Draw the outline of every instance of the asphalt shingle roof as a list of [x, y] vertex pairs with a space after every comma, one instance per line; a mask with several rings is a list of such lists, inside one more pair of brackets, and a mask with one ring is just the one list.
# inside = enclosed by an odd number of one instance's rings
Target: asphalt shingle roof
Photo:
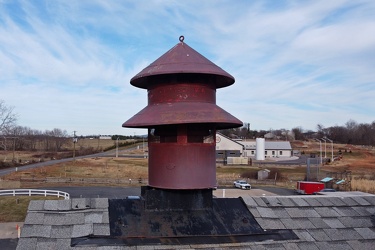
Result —
[[315, 249], [319, 250], [326, 249], [375, 249], [375, 196], [363, 193], [353, 193], [342, 194], [338, 193], [321, 196], [292, 196], [256, 197], [244, 196], [243, 200], [252, 214], [263, 230], [282, 229], [291, 229], [297, 236], [298, 240], [271, 241], [218, 244], [163, 245], [149, 246], [101, 246], [85, 245], [77, 247], [71, 247], [71, 238], [89, 236], [110, 236], [108, 208], [108, 199], [103, 198], [89, 199], [79, 199], [52, 201], [32, 201], [24, 224], [17, 248], [19, 250], [28, 249], [75, 249], [90, 250], [99, 249], [103, 250], [116, 249], [294, 249], [298, 250]]

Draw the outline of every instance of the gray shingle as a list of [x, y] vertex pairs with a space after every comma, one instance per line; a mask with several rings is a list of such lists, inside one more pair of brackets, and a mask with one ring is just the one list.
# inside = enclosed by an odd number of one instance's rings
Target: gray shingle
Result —
[[29, 204], [28, 210], [31, 211], [40, 211], [44, 210], [44, 200], [31, 200]]
[[56, 200], [45, 200], [44, 205], [44, 210], [58, 210], [58, 204]]
[[66, 211], [71, 210], [71, 204], [72, 200], [70, 199], [68, 200], [57, 200], [58, 206], [58, 210], [62, 211]]
[[366, 228], [353, 228], [365, 239], [375, 239], [375, 234], [374, 229]]
[[[267, 243], [269, 244], [264, 244], [265, 249], [272, 250], [285, 250], [285, 249], [282, 243]], [[256, 249], [262, 249], [260, 248], [253, 248]], [[232, 246], [231, 249], [233, 249]], [[214, 247], [213, 249], [215, 249]]]
[[368, 211], [369, 214], [374, 215], [375, 215], [375, 206], [370, 206], [372, 207], [368, 207], [364, 208]]
[[337, 212], [337, 211], [330, 207], [316, 207], [315, 210], [321, 217], [336, 217], [340, 215]]
[[346, 242], [344, 241], [337, 241], [335, 242], [317, 242], [316, 244], [320, 250], [326, 250], [331, 249], [336, 250], [334, 249], [347, 250], [352, 250], [351, 246]]
[[51, 231], [51, 238], [71, 238], [73, 227], [73, 225], [66, 225], [62, 226], [60, 225], [58, 226], [52, 226]]
[[283, 224], [284, 224], [285, 228], [290, 229], [307, 229], [316, 228], [310, 220], [307, 219], [309, 218], [295, 218], [293, 219], [280, 219]]
[[18, 240], [17, 249], [18, 250], [37, 250], [37, 238], [26, 238], [22, 237]]
[[37, 242], [37, 249], [40, 250], [47, 250], [56, 249], [56, 240], [54, 239], [43, 239], [39, 238]]
[[363, 198], [371, 204], [375, 206], [375, 196], [373, 195], [369, 196], [362, 196]]
[[284, 248], [288, 250], [300, 250], [300, 249], [296, 243], [294, 242], [285, 242], [287, 243], [283, 243]]
[[109, 223], [109, 213], [110, 212], [107, 211], [103, 212], [103, 217], [102, 220], [103, 218], [102, 223]]
[[286, 210], [284, 209], [286, 208], [273, 208], [273, 211], [277, 218], [290, 218], [290, 216]]
[[309, 229], [307, 230], [313, 238], [317, 241], [330, 241], [330, 239], [324, 231], [320, 229]]
[[253, 198], [247, 195], [247, 196], [240, 197], [243, 199], [245, 203], [248, 207], [254, 207], [258, 206], [258, 205]]
[[319, 250], [319, 249], [315, 243], [316, 242], [299, 242], [297, 243], [296, 243], [301, 250]]
[[360, 205], [363, 206], [368, 206], [372, 204], [363, 198], [359, 196], [354, 196], [352, 197], [351, 198]]
[[307, 218], [316, 217], [320, 217], [320, 216], [313, 208], [295, 207], [290, 208], [290, 207], [285, 208], [285, 209], [290, 216], [290, 217], [295, 218]]
[[91, 208], [101, 209], [105, 209], [109, 207], [109, 203], [107, 198], [95, 198], [91, 199]]
[[341, 217], [337, 219], [339, 219], [345, 227], [355, 228], [356, 227], [360, 228], [363, 227], [372, 227], [373, 225], [372, 221], [371, 221], [370, 217]]
[[308, 218], [313, 224], [316, 228], [322, 228], [320, 229], [326, 228], [330, 228], [330, 226], [324, 222], [322, 218]]
[[329, 199], [333, 204], [333, 206], [347, 206], [347, 204], [343, 202], [341, 197], [329, 197]]
[[85, 222], [84, 213], [52, 213], [48, 214], [47, 212], [44, 217], [44, 224], [47, 225], [71, 225], [82, 224]]
[[256, 202], [258, 206], [267, 207], [267, 204], [263, 201], [264, 200], [260, 198], [262, 197], [253, 197], [254, 201]]
[[[71, 239], [57, 239], [56, 242], [56, 249], [61, 250], [70, 250], [75, 249], [70, 246], [71, 242]], [[81, 249], [84, 250], [82, 249], [86, 250], [86, 248]]]
[[370, 216], [371, 214], [366, 208], [368, 207], [358, 206], [357, 207], [353, 207], [353, 210], [359, 214], [359, 216]]
[[362, 239], [361, 235], [356, 231], [353, 229], [342, 228], [340, 229], [323, 229], [326, 234], [334, 241], [337, 241], [342, 240], [340, 241], [349, 240], [358, 240]]
[[88, 236], [93, 234], [93, 225], [91, 224], [86, 224], [82, 225], [73, 225], [72, 236], [70, 237], [74, 238], [79, 237]]
[[351, 240], [346, 242], [353, 248], [351, 249], [358, 250], [370, 250], [374, 249], [374, 241], [372, 240]]
[[96, 235], [110, 235], [110, 228], [109, 224], [93, 224], [93, 234]]
[[359, 215], [353, 208], [349, 207], [334, 207], [333, 209], [341, 216], [359, 216]]
[[308, 207], [310, 206], [309, 203], [308, 203], [302, 198], [294, 198], [293, 200], [294, 204], [295, 202], [297, 206], [304, 207]]
[[103, 219], [103, 213], [99, 212], [87, 212], [89, 213], [84, 213], [85, 219], [85, 224], [92, 223], [102, 223]]
[[355, 200], [350, 197], [342, 197], [342, 201], [348, 205], [349, 206], [357, 206], [361, 204], [358, 204]]
[[23, 224], [43, 224], [44, 220], [44, 213], [33, 212], [29, 212], [29, 214], [28, 212], [25, 219], [25, 223]]
[[251, 213], [254, 217], [261, 217], [261, 216], [258, 211], [257, 208], [251, 207], [249, 208], [248, 208]]
[[71, 210], [72, 204], [72, 200], [46, 200], [44, 203], [44, 210], [57, 211], [57, 210], [62, 211], [66, 211]]
[[279, 202], [283, 205], [281, 206], [288, 207], [293, 207], [297, 205], [294, 203], [292, 198], [286, 197], [278, 197]]
[[341, 222], [339, 219], [335, 218], [323, 218], [323, 221], [331, 228], [345, 228], [345, 227]]
[[28, 238], [33, 237], [43, 237], [45, 238], [50, 237], [51, 231], [51, 226], [41, 225], [24, 225], [21, 231], [21, 236], [24, 237]]
[[322, 206], [334, 206], [334, 203], [330, 201], [330, 197], [325, 196], [321, 197], [320, 198], [319, 196], [315, 198], [318, 202], [322, 204]]
[[310, 235], [308, 231], [304, 230], [293, 230], [293, 231], [298, 237], [300, 239], [304, 241], [315, 241], [315, 239]]
[[282, 222], [278, 219], [264, 218], [256, 218], [257, 221], [262, 228], [267, 230], [268, 229], [285, 229], [285, 227]]
[[72, 207], [73, 210], [82, 209], [86, 209], [91, 208], [91, 202], [89, 198], [74, 198], [76, 199], [72, 199], [71, 203]]
[[268, 206], [273, 207], [278, 207], [282, 206], [281, 202], [275, 197], [270, 196], [268, 197], [262, 197], [263, 200]]
[[257, 211], [258, 211], [261, 217], [266, 218], [277, 218], [277, 217], [271, 208], [265, 207], [257, 207]]
[[309, 205], [310, 206], [316, 207], [321, 206], [323, 205], [315, 198], [311, 197], [305, 197], [304, 199]]

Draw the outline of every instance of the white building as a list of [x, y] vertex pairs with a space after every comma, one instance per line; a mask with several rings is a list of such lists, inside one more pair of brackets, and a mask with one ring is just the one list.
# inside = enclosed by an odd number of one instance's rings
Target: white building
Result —
[[[256, 140], [246, 141], [235, 141], [217, 132], [216, 137], [216, 146], [217, 158], [236, 157], [244, 157], [255, 158], [256, 154]], [[292, 150], [291, 145], [289, 141], [265, 141], [265, 150], [264, 154], [266, 159], [269, 158], [288, 158], [292, 157]]]
[[244, 147], [240, 142], [242, 141], [235, 141], [217, 132], [216, 137], [216, 158], [225, 159], [229, 157], [238, 157], [243, 156], [244, 148]]

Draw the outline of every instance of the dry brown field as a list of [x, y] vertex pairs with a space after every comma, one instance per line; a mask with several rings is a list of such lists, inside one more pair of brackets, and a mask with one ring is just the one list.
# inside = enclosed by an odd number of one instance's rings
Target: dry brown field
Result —
[[[74, 146], [72, 142], [64, 147], [64, 151], [60, 152], [45, 152], [41, 149], [34, 151], [20, 151], [6, 150], [8, 151], [0, 150], [0, 161], [10, 162], [14, 159], [16, 162], [29, 163], [33, 162], [46, 161], [50, 160], [54, 158], [59, 158], [59, 155], [65, 154], [69, 152], [72, 154]], [[83, 151], [91, 148], [95, 150], [102, 151], [108, 149], [106, 148], [112, 147], [116, 145], [116, 141], [108, 139], [92, 139], [86, 138], [84, 139], [79, 139], [75, 146], [76, 153], [78, 154], [80, 150]], [[118, 142], [119, 144], [124, 143], [131, 143], [135, 141], [131, 139], [129, 140], [119, 140]]]
[[[147, 166], [147, 159], [115, 158], [103, 157], [105, 158], [88, 158], [74, 161], [31, 170], [15, 172], [2, 178], [3, 180], [16, 181], [20, 181], [20, 187], [50, 186], [57, 185], [52, 182], [39, 181], [48, 178], [62, 179], [71, 178], [80, 178], [91, 181], [83, 181], [79, 183], [66, 183], [66, 185], [127, 185], [138, 185], [138, 182], [134, 180], [142, 179], [147, 180], [148, 171]], [[375, 150], [372, 148], [340, 144], [334, 144], [334, 155], [337, 156], [340, 149], [342, 154], [342, 159], [334, 162], [325, 164], [320, 170], [320, 176], [324, 177], [330, 172], [339, 172], [350, 171], [352, 176], [351, 189], [367, 192], [375, 193]], [[278, 185], [294, 189], [296, 180], [304, 180], [306, 173], [306, 166], [292, 165], [273, 165], [275, 164], [260, 165], [255, 163], [251, 166], [227, 166], [217, 165], [217, 179], [223, 183], [231, 184], [233, 180], [242, 177], [249, 173], [257, 172], [259, 169], [266, 168], [279, 174], [277, 184]], [[292, 147], [302, 151], [306, 154], [314, 153], [319, 156], [319, 143], [315, 142], [295, 142]], [[88, 139], [80, 144], [83, 147], [92, 146], [95, 140]], [[327, 143], [327, 157], [331, 157], [331, 145]], [[106, 180], [104, 179], [114, 180], [110, 184], [91, 179]], [[134, 150], [132, 154], [142, 154], [143, 150]], [[109, 140], [108, 145], [112, 143], [113, 146], [113, 141]], [[124, 181], [125, 180], [133, 180], [132, 182]], [[59, 186], [65, 183], [58, 183]]]

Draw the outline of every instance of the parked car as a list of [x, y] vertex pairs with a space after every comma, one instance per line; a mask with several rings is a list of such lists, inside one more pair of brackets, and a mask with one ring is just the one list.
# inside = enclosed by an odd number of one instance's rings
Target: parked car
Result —
[[334, 189], [327, 188], [323, 189], [318, 192], [315, 192], [312, 194], [316, 195], [321, 192], [336, 192], [336, 190]]
[[326, 188], [324, 189], [323, 189], [319, 192], [336, 192], [336, 190], [335, 189]]
[[238, 180], [234, 181], [234, 187], [242, 189], [246, 189], [250, 190], [251, 189], [251, 185], [249, 184], [244, 180]]

